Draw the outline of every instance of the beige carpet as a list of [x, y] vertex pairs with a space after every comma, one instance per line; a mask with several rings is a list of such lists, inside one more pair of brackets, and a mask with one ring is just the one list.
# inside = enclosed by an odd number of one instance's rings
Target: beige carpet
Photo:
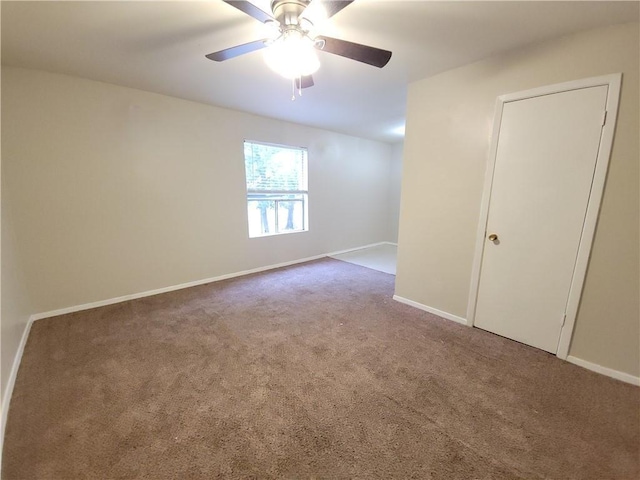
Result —
[[36, 322], [29, 337], [10, 407], [3, 459], [3, 479], [185, 479], [246, 478], [634, 479], [639, 477], [639, 389], [577, 367], [545, 353], [488, 333], [456, 324], [392, 301], [394, 276], [335, 260], [324, 260]]

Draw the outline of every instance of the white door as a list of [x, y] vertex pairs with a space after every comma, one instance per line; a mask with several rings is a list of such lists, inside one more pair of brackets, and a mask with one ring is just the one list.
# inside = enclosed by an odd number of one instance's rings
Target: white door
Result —
[[608, 86], [596, 86], [504, 103], [490, 197], [484, 249], [482, 258], [474, 324], [478, 327], [556, 354], [564, 318], [590, 194], [600, 142], [608, 90]]

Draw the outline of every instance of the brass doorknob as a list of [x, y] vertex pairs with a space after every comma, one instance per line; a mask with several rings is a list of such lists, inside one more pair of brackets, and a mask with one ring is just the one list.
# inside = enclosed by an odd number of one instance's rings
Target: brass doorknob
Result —
[[498, 235], [496, 234], [490, 234], [488, 237], [488, 238], [490, 241], [494, 241], [498, 240]]

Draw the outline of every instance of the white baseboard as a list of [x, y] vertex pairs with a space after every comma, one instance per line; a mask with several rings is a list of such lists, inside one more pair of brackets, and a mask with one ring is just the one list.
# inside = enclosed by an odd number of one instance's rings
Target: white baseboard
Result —
[[0, 420], [0, 466], [1, 464], [4, 439], [10, 403], [18, 372], [25, 347], [33, 321], [33, 318], [30, 317], [25, 327], [16, 353], [14, 359], [2, 400], [2, 408]]
[[150, 296], [161, 294], [192, 287], [228, 279], [288, 266], [295, 264], [307, 262], [325, 257], [325, 254], [301, 259], [233, 273], [218, 276], [161, 288], [113, 298], [69, 307], [61, 309], [35, 314], [32, 316], [33, 320], [38, 320], [105, 306]]
[[362, 246], [357, 247], [339, 251], [333, 252], [327, 254], [325, 255], [331, 257], [334, 256], [339, 255], [356, 251], [388, 244], [391, 245], [398, 245], [391, 242], [383, 241], [384, 242], [380, 242]]
[[569, 355], [566, 360], [569, 362], [597, 373], [605, 375], [610, 377], [633, 385], [640, 386], [640, 377], [636, 377], [630, 374], [622, 372], [597, 364]]
[[399, 302], [419, 309], [433, 314], [446, 319], [465, 325], [467, 325], [467, 320], [463, 318], [450, 313], [439, 310], [419, 303], [394, 294], [393, 299]]
[[[640, 386], [640, 378], [624, 372], [622, 372], [572, 356], [567, 356], [566, 361], [595, 372], [633, 385]], [[393, 299], [399, 302], [428, 312], [433, 314], [462, 324], [467, 325], [467, 321], [463, 318], [419, 303], [394, 294]]]
[[33, 321], [100, 307], [114, 304], [145, 297], [161, 294], [214, 282], [280, 268], [331, 256], [381, 245], [389, 242], [379, 242], [377, 243], [353, 248], [331, 253], [317, 255], [313, 256], [251, 269], [199, 280], [142, 292], [122, 296], [103, 300], [35, 314], [30, 317]]

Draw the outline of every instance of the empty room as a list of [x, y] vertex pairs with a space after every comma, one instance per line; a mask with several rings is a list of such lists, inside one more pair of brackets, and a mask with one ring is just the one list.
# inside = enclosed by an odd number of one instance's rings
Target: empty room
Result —
[[0, 476], [4, 480], [278, 478], [557, 479], [640, 479], [640, 1], [420, 1], [400, 0], [4, 1], [0, 2], [1, 40]]

